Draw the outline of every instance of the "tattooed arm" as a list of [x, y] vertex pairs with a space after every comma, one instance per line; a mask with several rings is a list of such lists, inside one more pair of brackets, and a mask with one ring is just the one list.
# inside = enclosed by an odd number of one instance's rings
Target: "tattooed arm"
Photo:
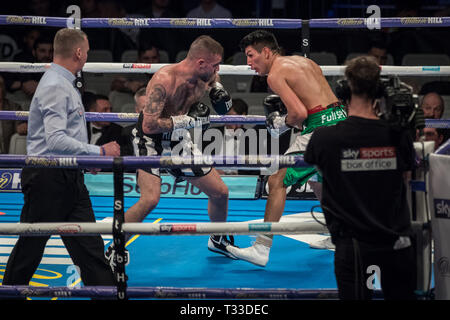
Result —
[[143, 111], [143, 129], [144, 133], [149, 134], [154, 134], [173, 130], [173, 125], [172, 121], [170, 117], [166, 118], [162, 118], [161, 115], [166, 105], [168, 99], [165, 85], [163, 81], [158, 81], [158, 79], [152, 79], [152, 80], [147, 89], [147, 99], [146, 104]]

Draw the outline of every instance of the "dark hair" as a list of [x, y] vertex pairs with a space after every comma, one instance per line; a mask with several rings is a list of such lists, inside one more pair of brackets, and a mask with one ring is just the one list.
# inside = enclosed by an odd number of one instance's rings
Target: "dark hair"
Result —
[[232, 109], [239, 115], [247, 115], [248, 113], [248, 107], [247, 103], [244, 100], [237, 98], [233, 99], [232, 100]]
[[156, 46], [151, 43], [141, 43], [138, 48], [138, 56], [142, 55], [144, 53], [149, 50], [153, 50], [154, 47], [158, 52], [159, 50]]
[[36, 50], [40, 44], [50, 44], [53, 48], [53, 39], [48, 36], [44, 35], [40, 35], [35, 41], [33, 45], [33, 49]]
[[347, 66], [345, 70], [345, 77], [347, 78], [349, 86], [351, 90], [352, 94], [359, 96], [365, 97], [372, 100], [377, 98], [379, 94], [380, 78], [380, 68], [374, 57], [368, 56], [360, 56], [362, 57], [357, 57], [347, 62]]
[[268, 47], [272, 52], [280, 53], [280, 48], [276, 39], [273, 33], [263, 30], [258, 30], [251, 33], [246, 36], [240, 41], [239, 46], [243, 52], [249, 46], [254, 47], [259, 53], [264, 47]]
[[105, 100], [109, 101], [109, 100], [108, 96], [101, 94], [96, 94], [95, 96], [95, 100]]

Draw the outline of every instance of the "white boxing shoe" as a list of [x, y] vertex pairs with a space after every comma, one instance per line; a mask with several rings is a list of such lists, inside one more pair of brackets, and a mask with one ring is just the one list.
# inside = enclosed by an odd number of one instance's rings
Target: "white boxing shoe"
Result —
[[317, 249], [322, 249], [333, 250], [335, 249], [335, 245], [333, 244], [331, 240], [331, 236], [330, 236], [320, 240], [319, 240], [310, 244], [310, 248]]
[[[257, 240], [251, 247], [244, 248], [232, 247], [227, 248], [229, 252], [239, 259], [247, 261], [258, 266], [265, 267], [268, 262], [271, 246], [266, 245], [268, 244], [261, 243]], [[271, 238], [270, 243], [271, 245]]]

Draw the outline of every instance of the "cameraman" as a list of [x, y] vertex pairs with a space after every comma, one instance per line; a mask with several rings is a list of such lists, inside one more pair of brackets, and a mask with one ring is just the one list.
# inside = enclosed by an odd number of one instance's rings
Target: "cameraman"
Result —
[[380, 81], [380, 67], [372, 57], [359, 57], [349, 61], [345, 71], [348, 87], [348, 118], [334, 126], [319, 128], [315, 131], [309, 143], [304, 157], [305, 161], [316, 166], [323, 175], [323, 183], [322, 206], [328, 228], [335, 246], [335, 272], [340, 299], [372, 299], [374, 273], [379, 277], [385, 299], [415, 299], [414, 292], [416, 280], [415, 275], [415, 259], [410, 237], [412, 233], [409, 208], [407, 204], [405, 179], [414, 165], [414, 152], [412, 138], [408, 130], [389, 124], [378, 117], [375, 108], [377, 101], [382, 95], [382, 85]]

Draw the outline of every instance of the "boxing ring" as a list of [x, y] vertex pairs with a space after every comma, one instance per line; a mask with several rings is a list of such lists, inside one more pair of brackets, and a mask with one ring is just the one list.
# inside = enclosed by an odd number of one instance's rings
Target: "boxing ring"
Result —
[[[79, 285], [79, 279], [70, 286], [58, 283], [54, 286], [35, 285], [27, 286], [0, 286], [0, 297], [100, 298], [139, 299], [337, 299], [337, 294], [332, 266], [333, 253], [329, 250], [313, 250], [304, 242], [298, 241], [295, 237], [327, 233], [326, 228], [311, 217], [310, 210], [318, 201], [288, 200], [282, 220], [276, 223], [262, 223], [265, 199], [230, 199], [230, 211], [227, 223], [209, 223], [206, 211], [206, 199], [181, 199], [162, 198], [157, 208], [141, 223], [124, 223], [124, 212], [137, 199], [124, 197], [124, 177], [126, 170], [144, 167], [173, 168], [212, 166], [219, 168], [264, 168], [275, 164], [280, 167], [296, 167], [307, 166], [301, 156], [227, 157], [220, 156], [183, 158], [167, 157], [47, 157], [0, 155], [0, 168], [45, 167], [57, 167], [86, 169], [94, 167], [112, 171], [113, 197], [91, 197], [98, 222], [94, 223], [43, 223], [29, 224], [17, 223], [22, 195], [0, 194], [0, 203], [16, 214], [0, 215], [0, 235], [8, 237], [15, 235], [70, 235], [103, 234], [105, 244], [114, 243], [117, 249], [117, 287], [88, 287]], [[82, 28], [276, 28], [301, 29], [302, 39], [310, 39], [309, 28], [366, 28], [367, 20], [362, 18], [297, 20], [280, 19], [93, 19], [80, 19]], [[268, 270], [255, 267], [244, 262], [213, 256], [206, 250], [207, 235], [213, 234], [255, 235], [260, 233], [283, 235], [287, 237], [276, 237]], [[153, 73], [166, 64], [108, 63], [86, 63], [83, 73]], [[450, 76], [450, 66], [418, 66], [412, 67], [382, 66], [382, 75], [419, 76]], [[443, 17], [438, 20], [426, 18], [380, 18], [381, 27], [441, 27], [450, 25], [450, 17]], [[42, 25], [62, 28], [73, 22], [71, 18], [0, 16], [0, 25]], [[211, 124], [264, 124], [265, 116], [223, 116], [211, 115]], [[44, 72], [50, 65], [0, 61], [0, 72]], [[86, 121], [135, 122], [138, 115], [127, 113], [86, 113]], [[165, 274], [166, 279], [158, 278], [169, 267], [178, 272], [198, 275], [194, 282], [184, 281], [185, 287], [164, 285], [171, 275]], [[256, 75], [248, 66], [221, 65], [219, 75]], [[28, 112], [0, 111], [0, 120], [27, 120]], [[317, 283], [309, 280], [296, 287], [295, 277], [312, 277], [324, 277], [324, 287], [308, 287]], [[325, 76], [342, 76], [345, 66], [321, 66]], [[426, 120], [426, 127], [450, 128], [449, 120]], [[427, 220], [422, 216], [413, 221], [415, 229], [420, 233], [426, 226]], [[278, 274], [286, 274], [283, 284], [261, 280]], [[302, 41], [302, 51], [306, 57], [310, 54], [309, 41]], [[449, 154], [450, 142], [448, 140], [436, 153]], [[317, 259], [310, 264], [301, 255], [307, 251]], [[154, 257], [143, 257], [142, 251], [147, 252], [156, 246]], [[126, 249], [130, 251], [131, 261], [127, 267], [124, 258]], [[137, 265], [148, 266], [145, 276], [140, 274]], [[419, 181], [412, 190], [422, 192], [423, 184]], [[125, 244], [125, 234], [136, 235]], [[298, 272], [286, 269], [286, 265], [295, 268]], [[236, 282], [230, 280], [230, 275], [238, 278]], [[155, 281], [144, 281], [150, 275]], [[145, 238], [145, 245], [136, 245]], [[202, 265], [197, 265], [199, 259], [206, 262]], [[212, 270], [212, 277], [203, 276]], [[422, 283], [429, 281], [424, 274]], [[200, 257], [193, 254], [201, 250]], [[249, 245], [240, 241], [239, 246]], [[192, 249], [192, 257], [187, 254]]]

